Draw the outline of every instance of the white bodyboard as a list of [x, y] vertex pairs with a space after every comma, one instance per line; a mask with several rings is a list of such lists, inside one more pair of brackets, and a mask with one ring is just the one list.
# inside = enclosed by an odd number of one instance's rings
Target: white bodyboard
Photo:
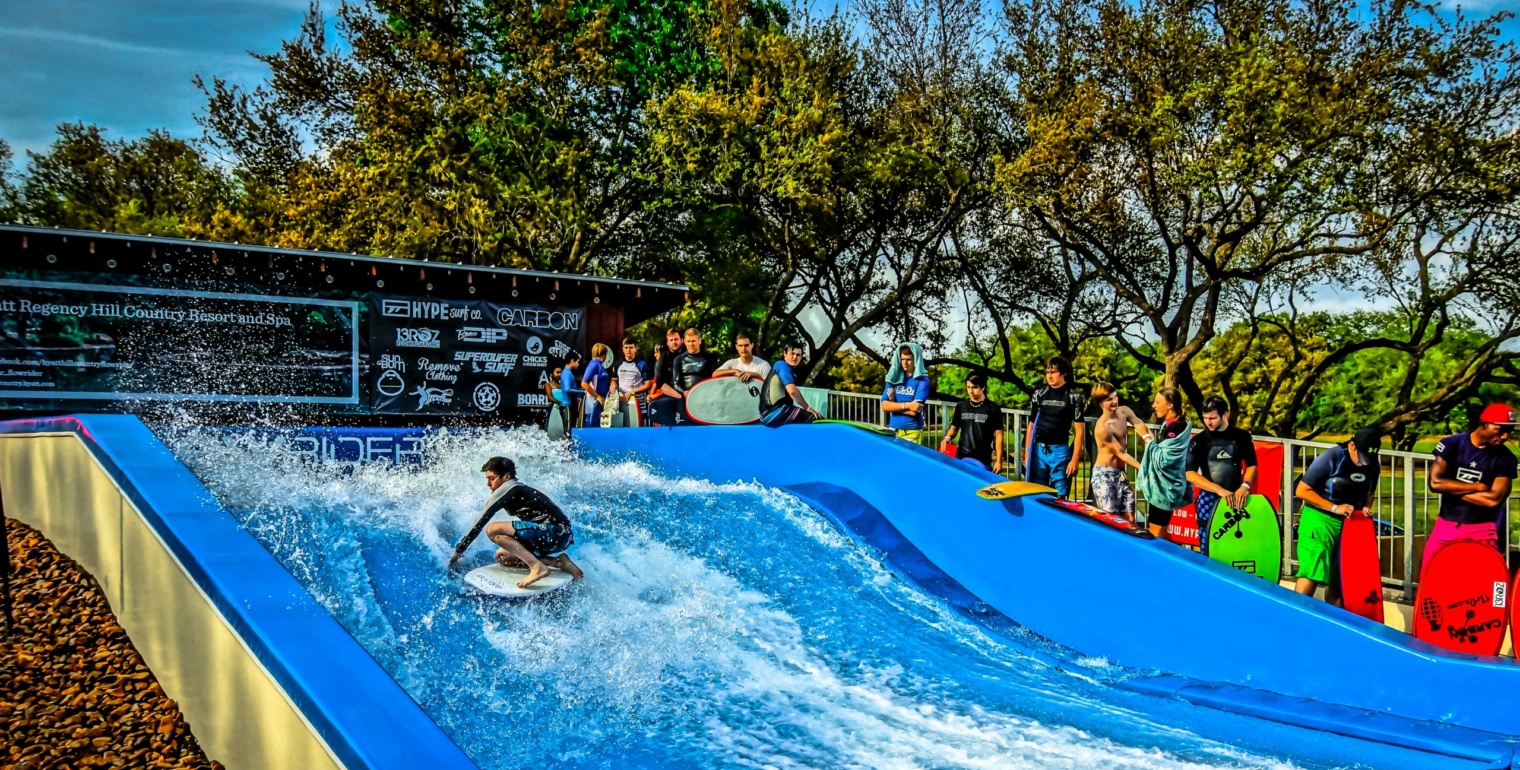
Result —
[[525, 598], [551, 592], [572, 582], [572, 578], [568, 573], [552, 569], [548, 576], [526, 588], [519, 588], [515, 585], [529, 574], [526, 567], [510, 568], [493, 563], [472, 570], [463, 577], [464, 583], [483, 593], [504, 598]]
[[705, 380], [692, 387], [686, 396], [686, 407], [688, 415], [697, 422], [712, 425], [738, 425], [758, 422], [759, 414], [760, 393], [763, 382], [759, 379], [753, 379], [746, 384], [737, 377], [722, 377]]

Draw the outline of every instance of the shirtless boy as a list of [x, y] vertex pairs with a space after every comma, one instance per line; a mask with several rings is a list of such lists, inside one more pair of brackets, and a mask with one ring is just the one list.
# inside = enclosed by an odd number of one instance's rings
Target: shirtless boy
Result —
[[1140, 469], [1140, 462], [1126, 451], [1128, 430], [1132, 424], [1142, 438], [1149, 439], [1149, 429], [1129, 408], [1121, 405], [1115, 387], [1109, 382], [1098, 382], [1093, 389], [1093, 400], [1101, 406], [1102, 412], [1095, 422], [1094, 431], [1097, 453], [1092, 472], [1091, 487], [1095, 506], [1105, 512], [1122, 515], [1132, 521], [1135, 517], [1135, 493], [1124, 466]]

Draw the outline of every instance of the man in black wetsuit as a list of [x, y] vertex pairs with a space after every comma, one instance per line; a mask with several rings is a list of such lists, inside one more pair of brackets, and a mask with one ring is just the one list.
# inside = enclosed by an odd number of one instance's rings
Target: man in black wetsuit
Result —
[[1220, 500], [1237, 510], [1243, 508], [1254, 484], [1257, 472], [1257, 459], [1252, 438], [1246, 431], [1229, 425], [1229, 409], [1225, 401], [1217, 396], [1205, 400], [1201, 413], [1205, 430], [1193, 437], [1187, 468], [1187, 480], [1198, 488], [1196, 510], [1201, 550], [1206, 556], [1209, 551], [1209, 527]]
[[[574, 542], [571, 523], [560, 507], [542, 492], [517, 481], [515, 464], [510, 458], [491, 457], [483, 466], [488, 486], [492, 492], [478, 521], [457, 545], [448, 567], [450, 571], [484, 528], [488, 539], [500, 547], [495, 556], [503, 566], [527, 566], [530, 574], [516, 585], [525, 588], [549, 575], [549, 566], [569, 573], [574, 580], [583, 577], [583, 573], [564, 550]], [[506, 514], [508, 521], [486, 524], [498, 512]]]
[[[711, 378], [716, 370], [716, 361], [702, 350], [702, 337], [695, 328], [687, 328], [684, 338], [685, 350], [675, 356], [672, 365], [672, 381], [660, 386], [660, 392], [669, 398], [676, 399], [673, 410], [667, 407], [656, 420], [662, 425], [679, 425], [687, 423], [684, 400], [687, 392], [700, 381]], [[674, 413], [667, 416], [666, 411]]]

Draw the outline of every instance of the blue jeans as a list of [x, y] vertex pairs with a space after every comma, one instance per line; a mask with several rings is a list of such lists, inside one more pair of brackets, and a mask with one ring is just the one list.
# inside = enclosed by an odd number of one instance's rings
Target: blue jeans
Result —
[[1071, 480], [1067, 472], [1067, 467], [1072, 457], [1072, 448], [1067, 445], [1056, 445], [1033, 443], [1029, 460], [1027, 480], [1033, 483], [1046, 485], [1054, 488], [1061, 497], [1065, 498], [1069, 497]]

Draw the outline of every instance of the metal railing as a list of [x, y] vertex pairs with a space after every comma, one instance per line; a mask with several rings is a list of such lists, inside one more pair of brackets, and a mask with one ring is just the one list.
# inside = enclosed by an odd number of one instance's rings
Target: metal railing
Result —
[[[1379, 486], [1371, 514], [1380, 521], [1380, 560], [1385, 588], [1398, 590], [1398, 598], [1408, 603], [1414, 600], [1421, 555], [1429, 532], [1439, 512], [1439, 495], [1430, 489], [1427, 482], [1433, 455], [1382, 449], [1378, 456], [1381, 471]], [[1275, 443], [1283, 447], [1279, 501], [1283, 504], [1285, 575], [1296, 574], [1296, 532], [1299, 506], [1293, 503], [1297, 479], [1321, 453], [1335, 444], [1256, 436], [1255, 441]], [[827, 417], [886, 426], [887, 416], [881, 409], [879, 396], [828, 390]], [[1024, 410], [1003, 409], [1006, 457], [1002, 475], [1011, 479], [1022, 476], [1024, 438], [1030, 412]], [[948, 428], [955, 404], [932, 400], [926, 404], [922, 444], [937, 449]], [[1074, 499], [1090, 499], [1090, 479], [1094, 450], [1089, 429], [1088, 443], [1070, 490]], [[1503, 552], [1510, 555], [1512, 544], [1520, 541], [1512, 529], [1520, 523], [1520, 500], [1513, 494], [1507, 502], [1509, 526], [1499, 528]], [[1142, 451], [1140, 438], [1131, 431], [1129, 439], [1130, 453], [1138, 457]]]

